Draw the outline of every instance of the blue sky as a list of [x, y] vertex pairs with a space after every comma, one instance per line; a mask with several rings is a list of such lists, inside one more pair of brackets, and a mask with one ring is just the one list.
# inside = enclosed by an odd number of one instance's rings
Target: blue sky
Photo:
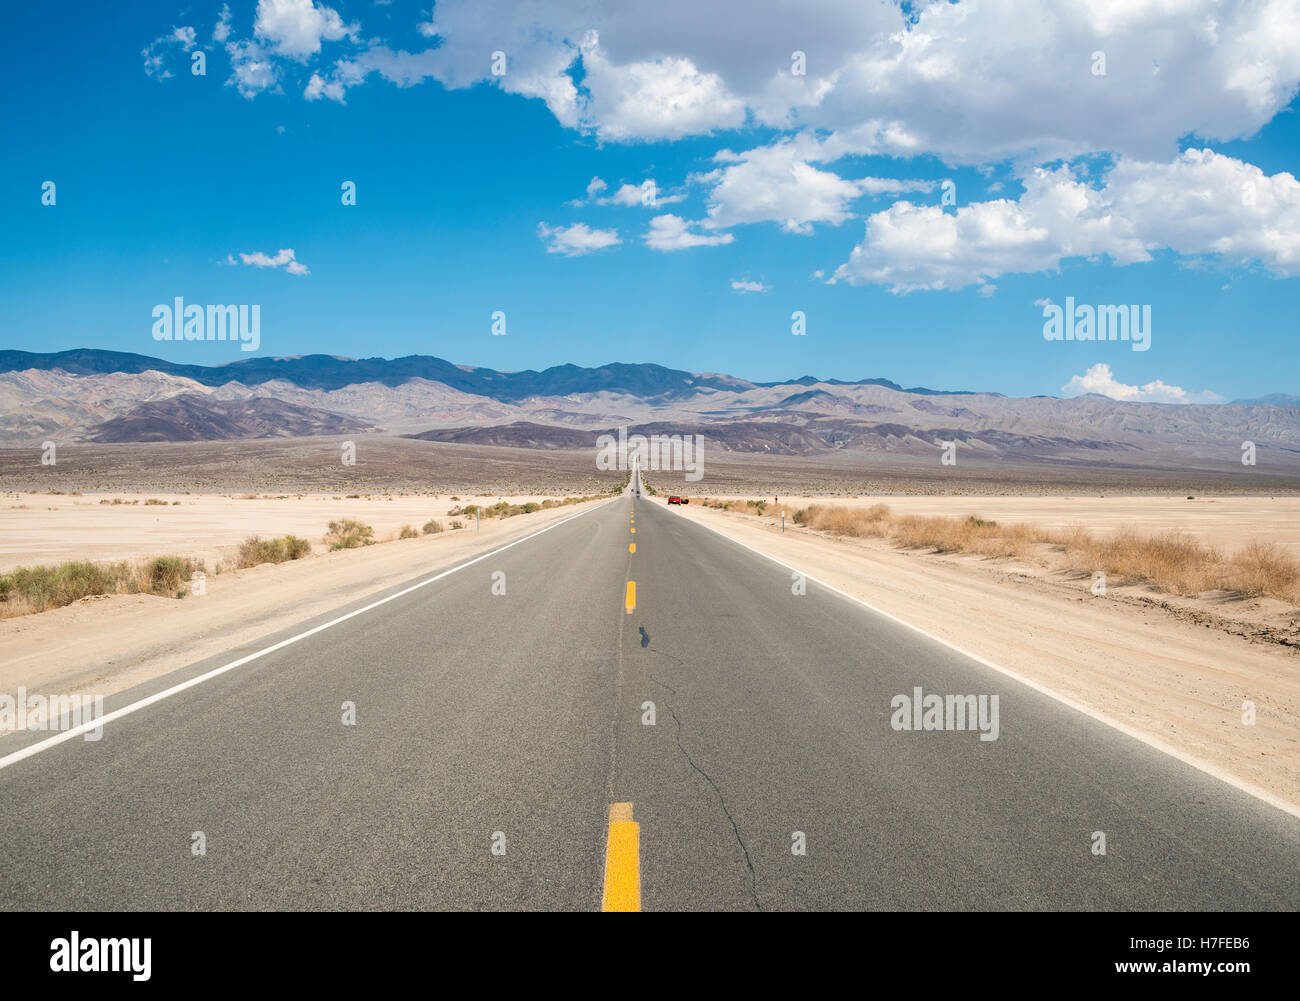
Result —
[[[505, 370], [640, 361], [767, 381], [808, 374], [1029, 395], [1098, 388], [1126, 398], [1181, 402], [1299, 391], [1296, 309], [1300, 296], [1300, 152], [1296, 60], [1286, 37], [1239, 51], [1204, 38], [1193, 11], [1174, 24], [1088, 22], [1087, 6], [1028, 39], [992, 15], [974, 54], [969, 21], [958, 38], [942, 5], [918, 18], [942, 71], [887, 40], [907, 22], [886, 3], [863, 25], [803, 20], [737, 31], [730, 5], [663, 4], [639, 21], [612, 5], [534, 4], [525, 23], [507, 5], [325, 3], [268, 0], [222, 4], [135, 3], [66, 31], [66, 13], [46, 4], [12, 8], [5, 84], [0, 240], [3, 347], [45, 352], [91, 346], [214, 365], [248, 356], [231, 343], [156, 343], [150, 310], [173, 300], [261, 305], [261, 354], [428, 355]], [[1135, 353], [1127, 343], [1045, 342], [1041, 301], [1151, 305], [1152, 349]], [[656, 204], [610, 204], [620, 187], [654, 181]], [[1268, 23], [1224, 24], [1218, 37], [1258, 38]], [[1005, 47], [1004, 76], [984, 78], [997, 46]], [[791, 74], [791, 51], [806, 46], [807, 74]], [[302, 274], [266, 264], [287, 248]], [[506, 312], [507, 336], [491, 336], [493, 311]], [[941, 206], [942, 180], [955, 181], [956, 205]], [[505, 76], [491, 76], [491, 52], [506, 52]], [[357, 205], [341, 205], [342, 182], [356, 182]], [[1107, 53], [1107, 74], [1090, 72], [1093, 50]], [[806, 314], [806, 336], [791, 335], [793, 311]], [[56, 182], [56, 205], [41, 205], [44, 181]], [[190, 73], [193, 53], [204, 53], [206, 76]], [[1076, 78], [1043, 75], [1075, 62]]]

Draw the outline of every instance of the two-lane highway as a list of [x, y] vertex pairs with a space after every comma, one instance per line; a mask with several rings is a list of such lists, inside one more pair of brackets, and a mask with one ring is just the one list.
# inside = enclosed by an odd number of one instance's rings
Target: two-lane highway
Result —
[[[1295, 909], [1300, 903], [1300, 820], [1114, 730], [745, 549], [632, 492], [438, 579], [337, 623], [347, 609], [109, 700], [112, 711], [330, 621], [335, 624], [108, 723], [100, 742], [71, 739], [0, 767], [0, 900], [5, 908], [281, 908], [598, 909], [613, 897], [651, 909], [925, 908]], [[977, 729], [898, 731], [894, 699], [924, 694], [998, 696], [997, 740], [981, 740]], [[32, 742], [33, 734], [0, 739], [0, 757]]]

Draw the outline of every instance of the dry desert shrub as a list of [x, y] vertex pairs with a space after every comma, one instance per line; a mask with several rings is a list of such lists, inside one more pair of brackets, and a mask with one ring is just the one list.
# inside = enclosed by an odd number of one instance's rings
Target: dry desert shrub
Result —
[[1230, 590], [1253, 596], [1269, 596], [1300, 605], [1300, 562], [1275, 544], [1256, 542], [1248, 545], [1233, 555], [1224, 571], [1224, 581]]
[[885, 503], [867, 508], [815, 505], [795, 511], [781, 505], [765, 510], [761, 502], [740, 502], [703, 498], [704, 507], [778, 518], [783, 510], [794, 524], [839, 536], [889, 539], [902, 548], [921, 549], [934, 553], [968, 553], [987, 557], [1038, 558], [1057, 568], [1091, 574], [1100, 570], [1116, 583], [1144, 583], [1167, 593], [1193, 597], [1217, 590], [1245, 596], [1264, 596], [1300, 605], [1300, 561], [1275, 544], [1255, 542], [1226, 558], [1221, 551], [1180, 532], [1145, 533], [1129, 528], [1110, 535], [1094, 535], [1079, 524], [1051, 531], [1028, 523], [1001, 524], [972, 515], [964, 517], [894, 515]]
[[264, 539], [257, 536], [248, 537], [241, 545], [237, 556], [236, 567], [243, 568], [254, 566], [264, 563], [279, 563], [299, 559], [310, 553], [311, 545], [307, 540], [291, 535], [287, 535], [278, 538]]
[[329, 522], [328, 530], [325, 540], [332, 551], [355, 548], [376, 543], [373, 537], [373, 527], [362, 523], [354, 519], [343, 519]]

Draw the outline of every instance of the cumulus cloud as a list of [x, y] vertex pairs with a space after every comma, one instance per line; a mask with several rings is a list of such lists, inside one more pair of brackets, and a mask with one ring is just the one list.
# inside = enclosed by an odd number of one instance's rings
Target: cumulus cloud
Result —
[[745, 104], [729, 91], [721, 76], [700, 70], [690, 58], [669, 56], [616, 63], [601, 48], [597, 30], [587, 31], [580, 49], [585, 71], [583, 86], [590, 96], [584, 103], [580, 119], [602, 139], [615, 141], [634, 139], [675, 139], [720, 128], [741, 126], [745, 120]]
[[702, 246], [715, 246], [728, 244], [734, 241], [734, 237], [731, 233], [705, 234], [691, 231], [698, 223], [687, 221], [674, 214], [662, 214], [651, 219], [650, 226], [644, 237], [645, 244], [652, 249], [667, 252]]
[[921, 289], [957, 289], [1006, 274], [1057, 271], [1065, 259], [1106, 255], [1118, 266], [1149, 261], [1155, 251], [1169, 249], [1185, 255], [1206, 255], [1234, 263], [1257, 262], [1277, 277], [1300, 275], [1300, 184], [1289, 172], [1266, 176], [1259, 168], [1208, 149], [1190, 149], [1170, 164], [1120, 159], [1098, 187], [1091, 187], [1068, 167], [1034, 169], [1023, 180], [1025, 191], [1019, 199], [1000, 199], [960, 206], [954, 215], [936, 207], [902, 201], [867, 218], [866, 235], [833, 277], [854, 284], [884, 284], [901, 293]]
[[715, 180], [708, 202], [708, 225], [712, 228], [723, 228], [745, 223], [768, 221], [777, 222], [788, 232], [807, 234], [812, 232], [813, 223], [839, 224], [851, 217], [848, 206], [861, 192], [856, 183], [812, 166], [800, 142], [784, 140], [772, 145], [737, 154], [727, 150], [718, 153], [714, 160], [728, 165], [708, 178]]
[[772, 287], [762, 282], [743, 279], [733, 279], [730, 283], [730, 287], [735, 291], [742, 294], [764, 292], [770, 291]]
[[1173, 404], [1210, 404], [1223, 402], [1223, 396], [1207, 390], [1195, 393], [1155, 380], [1144, 385], [1126, 385], [1116, 380], [1108, 364], [1098, 363], [1089, 368], [1084, 375], [1075, 375], [1061, 390], [1068, 398], [1090, 393], [1095, 393], [1123, 402], [1166, 403]]
[[301, 62], [320, 52], [322, 40], [335, 41], [348, 37], [355, 37], [360, 28], [358, 24], [345, 24], [337, 11], [327, 6], [308, 0], [259, 0], [254, 25], [254, 34], [268, 44], [278, 54]]
[[[483, 82], [544, 102], [560, 123], [617, 142], [672, 139], [753, 125], [786, 130], [815, 129], [845, 153], [935, 154], [951, 162], [981, 163], [1015, 158], [1040, 163], [1091, 152], [1113, 152], [1142, 159], [1169, 159], [1182, 136], [1194, 134], [1211, 141], [1249, 137], [1287, 106], [1300, 84], [1300, 14], [1293, 0], [1224, 3], [1220, 0], [996, 0], [865, 4], [858, 0], [826, 0], [815, 5], [771, 5], [754, 18], [751, 0], [713, 0], [708, 18], [700, 18], [698, 0], [661, 0], [653, 5], [594, 0], [440, 0], [416, 29], [431, 47], [411, 55], [420, 76], [459, 89]], [[278, 57], [301, 62], [320, 53], [323, 42], [350, 39], [367, 50], [388, 45], [380, 39], [362, 43], [359, 24], [346, 22], [334, 8], [312, 0], [258, 0], [254, 36]], [[501, 78], [491, 75], [491, 52], [508, 52], [510, 70]], [[804, 75], [794, 75], [789, 54], [796, 45], [804, 57]], [[1106, 54], [1106, 74], [1094, 74], [1095, 51]]]
[[232, 75], [226, 84], [235, 86], [241, 96], [251, 99], [263, 91], [279, 91], [279, 69], [272, 57], [261, 45], [253, 41], [244, 40], [227, 42], [226, 49], [231, 60]]
[[227, 263], [231, 264], [242, 263], [243, 265], [261, 268], [283, 268], [287, 273], [300, 276], [310, 274], [309, 269], [295, 258], [295, 251], [291, 249], [280, 249], [274, 256], [262, 252], [240, 253], [238, 263], [233, 255], [228, 255]]
[[[538, 0], [523, 8], [509, 0], [438, 0], [426, 34], [441, 43], [433, 76], [454, 88], [485, 80], [545, 102], [564, 125], [586, 129], [609, 141], [652, 140], [702, 134], [752, 123], [783, 129], [810, 127], [832, 135], [847, 151], [904, 155], [932, 153], [963, 163], [1025, 156], [1042, 161], [1094, 151], [1111, 151], [1151, 159], [1170, 156], [1180, 137], [1192, 133], [1217, 141], [1250, 136], [1288, 104], [1300, 82], [1300, 17], [1292, 0], [1225, 5], [1217, 0], [1098, 2], [1094, 0], [982, 0], [976, 3], [865, 4], [855, 0], [771, 7], [756, 19], [747, 0], [715, 0], [710, 18], [700, 18], [697, 0], [664, 0], [651, 6], [596, 0]], [[498, 81], [490, 77], [487, 54], [498, 48], [511, 54], [511, 71]], [[806, 56], [805, 76], [793, 75], [788, 53], [797, 46]], [[1093, 74], [1092, 52], [1107, 54], [1106, 75]], [[584, 72], [581, 94], [572, 85], [579, 58]]]
[[[289, 81], [308, 100], [345, 101], [347, 92], [376, 76], [401, 88], [432, 80], [451, 90], [485, 84], [543, 103], [562, 126], [615, 143], [674, 140], [726, 130], [765, 128], [787, 133], [759, 148], [719, 153], [714, 170], [696, 179], [706, 190], [706, 215], [693, 229], [672, 215], [653, 225], [646, 242], [662, 250], [732, 241], [721, 229], [765, 221], [797, 234], [854, 219], [857, 198], [930, 193], [933, 180], [847, 176], [843, 158], [856, 156], [937, 157], [950, 164], [1012, 163], [1025, 193], [961, 206], [952, 214], [915, 197], [867, 218], [864, 239], [833, 280], [886, 285], [897, 291], [985, 286], [999, 274], [1057, 270], [1070, 257], [1106, 257], [1119, 266], [1145, 260], [1159, 250], [1260, 264], [1275, 276], [1298, 274], [1295, 179], [1200, 149], [1176, 157], [1180, 137], [1194, 135], [1209, 143], [1250, 137], [1286, 107], [1300, 88], [1300, 8], [1294, 0], [1225, 3], [1220, 0], [919, 0], [911, 4], [826, 0], [815, 5], [773, 5], [754, 18], [750, 0], [716, 0], [702, 19], [697, 0], [660, 0], [654, 5], [592, 0], [442, 0], [416, 20], [418, 51], [395, 49], [321, 0], [258, 0], [251, 37], [236, 39], [225, 6], [212, 36], [232, 58], [231, 85], [249, 99]], [[174, 29], [144, 51], [146, 73], [168, 77], [166, 52], [195, 45], [194, 29]], [[1095, 153], [1111, 154], [1114, 166], [1100, 188], [1070, 166], [1034, 170], [1034, 164], [1074, 164]], [[635, 184], [589, 194], [588, 204], [634, 205], [640, 198]], [[492, 52], [508, 53], [508, 72], [492, 75]], [[789, 54], [797, 46], [805, 73], [793, 74]], [[1105, 73], [1095, 72], [1094, 52], [1105, 53]], [[659, 205], [684, 200], [678, 192], [656, 199]]]
[[537, 231], [540, 239], [547, 243], [547, 253], [561, 253], [567, 256], [579, 256], [622, 243], [615, 230], [592, 229], [583, 223], [576, 223], [567, 227], [552, 227], [545, 223], [539, 223]]
[[933, 191], [937, 184], [934, 180], [873, 177], [850, 179], [812, 164], [839, 158], [842, 151], [806, 132], [796, 136], [783, 138], [769, 145], [738, 153], [728, 149], [715, 154], [714, 161], [725, 165], [692, 179], [709, 187], [707, 226], [715, 229], [750, 223], [773, 222], [789, 233], [810, 234], [816, 222], [836, 226], [853, 217], [852, 203], [861, 196]]

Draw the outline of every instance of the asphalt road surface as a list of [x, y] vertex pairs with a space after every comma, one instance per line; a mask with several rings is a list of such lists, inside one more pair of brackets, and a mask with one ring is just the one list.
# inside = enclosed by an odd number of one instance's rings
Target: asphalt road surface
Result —
[[[1300, 906], [1300, 820], [811, 582], [802, 595], [789, 571], [679, 516], [677, 510], [628, 493], [475, 563], [108, 723], [97, 743], [75, 737], [0, 767], [0, 906], [9, 909], [601, 909], [617, 886], [640, 909], [1295, 909]], [[896, 731], [892, 699], [923, 693], [998, 695], [998, 739], [982, 740], [976, 730]], [[106, 700], [107, 711], [124, 707], [371, 603], [374, 598]], [[1, 757], [49, 735], [20, 733], [0, 741]], [[355, 725], [344, 725], [345, 703], [355, 704]]]

